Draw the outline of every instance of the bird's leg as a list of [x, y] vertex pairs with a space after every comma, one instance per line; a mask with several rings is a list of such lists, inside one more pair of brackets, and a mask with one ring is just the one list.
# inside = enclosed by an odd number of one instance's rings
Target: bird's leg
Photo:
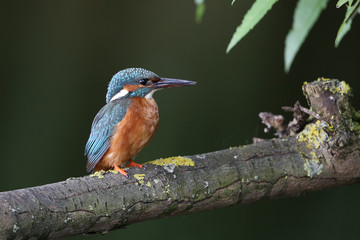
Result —
[[118, 165], [114, 164], [114, 170], [115, 170], [121, 174], [125, 176], [127, 176], [128, 175], [126, 171], [118, 167]]
[[125, 166], [128, 167], [132, 167], [130, 166], [134, 167], [138, 167], [143, 168], [143, 166], [141, 164], [135, 163], [131, 158], [128, 165]]

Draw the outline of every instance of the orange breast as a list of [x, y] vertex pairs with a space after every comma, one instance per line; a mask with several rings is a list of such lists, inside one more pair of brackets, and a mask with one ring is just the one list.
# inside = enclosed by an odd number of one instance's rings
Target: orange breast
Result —
[[131, 103], [128, 111], [124, 118], [115, 128], [109, 149], [95, 167], [94, 171], [104, 170], [108, 170], [115, 164], [123, 166], [131, 159], [135, 157], [146, 145], [154, 135], [157, 129], [159, 120], [157, 104], [153, 98], [148, 99], [137, 97], [131, 99]]

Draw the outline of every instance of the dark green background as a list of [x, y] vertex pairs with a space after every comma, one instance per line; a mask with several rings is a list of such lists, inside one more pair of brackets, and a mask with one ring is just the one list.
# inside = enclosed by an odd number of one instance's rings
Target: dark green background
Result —
[[[156, 136], [137, 158], [140, 163], [157, 158], [178, 155], [191, 155], [251, 143], [252, 137], [273, 137], [263, 133], [263, 127], [257, 115], [262, 111], [281, 113], [280, 106], [291, 105], [297, 100], [305, 104], [301, 89], [302, 81], [311, 81], [321, 76], [337, 78], [348, 81], [355, 90], [354, 105], [359, 108], [360, 83], [358, 78], [360, 45], [359, 20], [355, 18], [352, 31], [345, 37], [337, 50], [332, 46], [346, 9], [335, 9], [336, 1], [331, 1], [310, 34], [297, 57], [289, 74], [284, 74], [283, 59], [284, 40], [291, 26], [293, 12], [297, 1], [280, 1], [258, 26], [228, 54], [224, 52], [232, 35], [252, 1], [236, 1], [232, 8], [229, 1], [207, 1], [207, 9], [201, 25], [195, 25], [195, 9], [193, 1], [48, 1], [0, 2], [1, 46], [0, 117], [1, 135], [0, 142], [1, 158], [0, 192], [61, 181], [69, 177], [86, 175], [83, 151], [93, 118], [105, 102], [105, 95], [108, 82], [117, 71], [127, 67], [144, 67], [166, 77], [180, 78], [197, 81], [198, 85], [194, 87], [164, 90], [155, 94], [160, 110], [160, 125]], [[215, 210], [193, 215], [150, 221], [132, 225], [125, 229], [111, 232], [104, 236], [79, 236], [68, 239], [290, 239], [360, 239], [360, 185], [355, 185], [313, 193], [300, 197]]]

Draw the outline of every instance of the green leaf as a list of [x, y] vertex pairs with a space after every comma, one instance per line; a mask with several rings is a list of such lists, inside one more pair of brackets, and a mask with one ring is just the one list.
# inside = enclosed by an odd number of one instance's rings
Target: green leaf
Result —
[[352, 6], [351, 5], [347, 7], [347, 11], [346, 12], [345, 17], [338, 31], [335, 41], [335, 47], [339, 47], [338, 46], [343, 38], [346, 34], [351, 28], [352, 21], [355, 16], [357, 12], [355, 12], [360, 10], [360, 0], [356, 0], [358, 1]]
[[344, 21], [346, 20], [344, 20], [339, 29], [335, 40], [335, 47], [339, 47], [338, 46], [343, 38], [346, 34], [351, 28], [352, 20], [350, 20], [346, 22]]
[[343, 5], [348, 2], [351, 7], [353, 0], [338, 0], [337, 4], [336, 5], [337, 8], [339, 8]]
[[346, 13], [345, 17], [345, 21], [348, 21], [349, 19], [353, 19], [356, 14], [356, 12], [359, 8], [360, 4], [360, 0], [357, 0], [357, 1], [354, 5], [350, 6], [348, 6], [348, 11]]
[[299, 0], [295, 10], [293, 23], [292, 28], [288, 34], [285, 41], [285, 50], [284, 54], [285, 66], [285, 71], [288, 72], [297, 53], [314, 24], [317, 20], [320, 15], [321, 11], [326, 7], [328, 0]]
[[203, 0], [194, 0], [194, 1], [196, 5], [196, 7], [195, 20], [197, 24], [200, 24], [202, 20], [203, 16], [205, 12], [206, 7], [205, 5], [205, 1]]
[[237, 28], [228, 46], [226, 51], [227, 53], [256, 25], [265, 15], [278, 0], [256, 0], [256, 1], [252, 6], [245, 15], [242, 22]]

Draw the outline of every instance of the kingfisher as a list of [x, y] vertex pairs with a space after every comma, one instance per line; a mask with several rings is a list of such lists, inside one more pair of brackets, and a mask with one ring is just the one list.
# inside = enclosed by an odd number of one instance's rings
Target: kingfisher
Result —
[[119, 167], [138, 167], [142, 168], [142, 165], [134, 162], [133, 160], [138, 153], [146, 146], [157, 130], [159, 119], [158, 107], [153, 97], [154, 92], [166, 88], [195, 85], [196, 82], [178, 79], [164, 78], [148, 70], [141, 68], [127, 68], [116, 73], [112, 78], [108, 86], [106, 97], [106, 105], [102, 107], [95, 117], [92, 124], [90, 135], [85, 147], [85, 155], [88, 159], [86, 168], [88, 172], [93, 172], [114, 169], [123, 175], [127, 176], [127, 172]]

